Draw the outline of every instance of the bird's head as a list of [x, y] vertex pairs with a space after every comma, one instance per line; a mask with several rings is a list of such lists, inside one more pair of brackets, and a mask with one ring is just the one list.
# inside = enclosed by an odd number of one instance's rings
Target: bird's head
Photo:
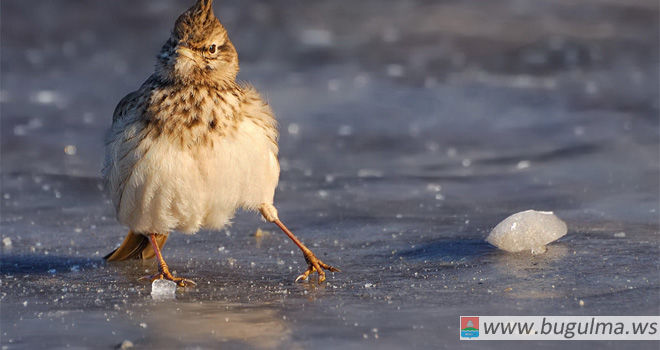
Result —
[[178, 17], [170, 37], [159, 52], [156, 70], [161, 79], [177, 83], [190, 84], [214, 84], [234, 81], [239, 69], [237, 52], [230, 40], [225, 29], [213, 12], [212, 4], [213, 0], [198, 0], [195, 4]]

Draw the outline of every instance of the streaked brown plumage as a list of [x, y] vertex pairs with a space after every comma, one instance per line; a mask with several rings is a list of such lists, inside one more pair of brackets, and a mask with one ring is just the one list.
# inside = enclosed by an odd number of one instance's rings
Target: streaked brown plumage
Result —
[[272, 202], [279, 175], [276, 121], [269, 106], [250, 85], [235, 82], [239, 68], [237, 53], [225, 29], [213, 13], [212, 0], [200, 0], [178, 18], [171, 36], [164, 45], [158, 57], [155, 71], [140, 88], [124, 97], [115, 109], [112, 126], [107, 136], [104, 175], [108, 183], [119, 221], [131, 229], [122, 245], [105, 258], [109, 261], [157, 257], [160, 271], [149, 279], [167, 278], [183, 286], [195, 284], [190, 280], [172, 276], [160, 252], [170, 232], [175, 230], [192, 234], [201, 228], [218, 229], [228, 224], [237, 208], [259, 210], [265, 219], [278, 225], [302, 251], [310, 267], [298, 279], [305, 279], [314, 271], [319, 272], [319, 283], [325, 279], [324, 270], [339, 271], [319, 260], [282, 224]]

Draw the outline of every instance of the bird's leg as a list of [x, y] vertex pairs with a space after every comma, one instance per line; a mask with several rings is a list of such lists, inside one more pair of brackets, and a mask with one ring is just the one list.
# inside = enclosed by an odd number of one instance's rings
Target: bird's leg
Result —
[[178, 286], [182, 287], [193, 286], [197, 284], [193, 281], [185, 278], [177, 277], [173, 276], [169, 270], [168, 266], [163, 258], [159, 248], [156, 242], [156, 234], [151, 233], [148, 237], [157, 259], [159, 268], [158, 266], [159, 273], [151, 276], [142, 277], [140, 280], [148, 280], [152, 282], [157, 279], [164, 279], [169, 280], [175, 282]]
[[315, 271], [320, 275], [318, 280], [319, 284], [325, 281], [325, 270], [333, 272], [340, 272], [340, 270], [323, 262], [315, 256], [313, 252], [302, 243], [278, 218], [276, 209], [271, 205], [262, 205], [260, 209], [261, 213], [267, 220], [276, 224], [298, 247], [301, 250], [308, 265], [308, 269], [302, 274], [297, 277], [295, 281], [306, 280], [311, 273]]

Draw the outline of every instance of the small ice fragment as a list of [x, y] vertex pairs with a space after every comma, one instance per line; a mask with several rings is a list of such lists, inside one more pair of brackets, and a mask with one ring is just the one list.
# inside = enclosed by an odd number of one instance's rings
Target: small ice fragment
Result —
[[364, 287], [366, 288], [370, 288], [374, 286], [373, 285], [372, 283], [365, 283]]
[[71, 156], [76, 155], [77, 151], [77, 147], [74, 145], [66, 145], [64, 149], [65, 154], [69, 155]]
[[80, 270], [80, 266], [78, 265], [73, 265], [70, 269], [71, 272], [79, 272]]
[[42, 90], [35, 93], [32, 97], [32, 101], [39, 104], [52, 104], [58, 100], [59, 98], [55, 92], [54, 91], [46, 90]]
[[25, 301], [21, 304], [25, 307], [27, 307], [28, 303], [28, 301]]
[[543, 212], [531, 210], [517, 213], [510, 216], [498, 224], [491, 232], [486, 239], [487, 242], [501, 249], [509, 252], [530, 251], [534, 254], [539, 254], [545, 252], [545, 245], [546, 245], [564, 236], [567, 232], [567, 225], [552, 212]]
[[298, 135], [300, 130], [300, 128], [298, 124], [296, 123], [292, 123], [288, 125], [287, 130], [289, 134], [294, 135]]
[[585, 304], [586, 303], [582, 300], [579, 300], [579, 304], [580, 306], [584, 306]]
[[624, 238], [626, 237], [626, 233], [624, 232], [616, 232], [618, 233], [614, 233], [614, 237], [619, 238]]
[[123, 350], [129, 349], [134, 347], [134, 344], [129, 340], [125, 340], [115, 348]]
[[517, 163], [517, 169], [521, 170], [524, 169], [529, 168], [531, 164], [531, 162], [527, 160], [523, 160]]
[[56, 273], [56, 269], [49, 269], [48, 272], [50, 274], [54, 274]]
[[157, 279], [153, 281], [152, 286], [151, 294], [152, 298], [157, 299], [163, 300], [168, 299], [174, 299], [177, 286], [175, 282], [163, 279]]
[[[142, 328], [147, 328], [147, 324], [143, 322], [138, 325]], [[170, 282], [172, 281], [167, 281]], [[172, 283], [174, 283], [173, 281]]]
[[2, 239], [3, 246], [7, 247], [11, 247], [12, 245], [12, 241], [10, 237], [6, 237]]

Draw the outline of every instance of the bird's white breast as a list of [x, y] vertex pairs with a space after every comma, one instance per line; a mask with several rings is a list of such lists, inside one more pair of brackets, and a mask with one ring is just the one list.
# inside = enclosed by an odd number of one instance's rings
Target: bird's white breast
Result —
[[137, 124], [118, 126], [119, 130], [108, 144], [107, 176], [120, 222], [130, 227], [134, 232], [145, 232], [165, 233], [174, 230], [191, 233], [203, 228], [219, 229], [228, 223], [237, 208], [242, 207], [254, 209], [263, 203], [272, 203], [279, 176], [279, 167], [276, 157], [276, 150], [262, 128], [249, 118], [243, 118], [233, 133], [220, 137], [215, 137], [212, 142], [192, 148], [183, 147], [167, 137], [139, 136], [145, 131], [138, 128]]

